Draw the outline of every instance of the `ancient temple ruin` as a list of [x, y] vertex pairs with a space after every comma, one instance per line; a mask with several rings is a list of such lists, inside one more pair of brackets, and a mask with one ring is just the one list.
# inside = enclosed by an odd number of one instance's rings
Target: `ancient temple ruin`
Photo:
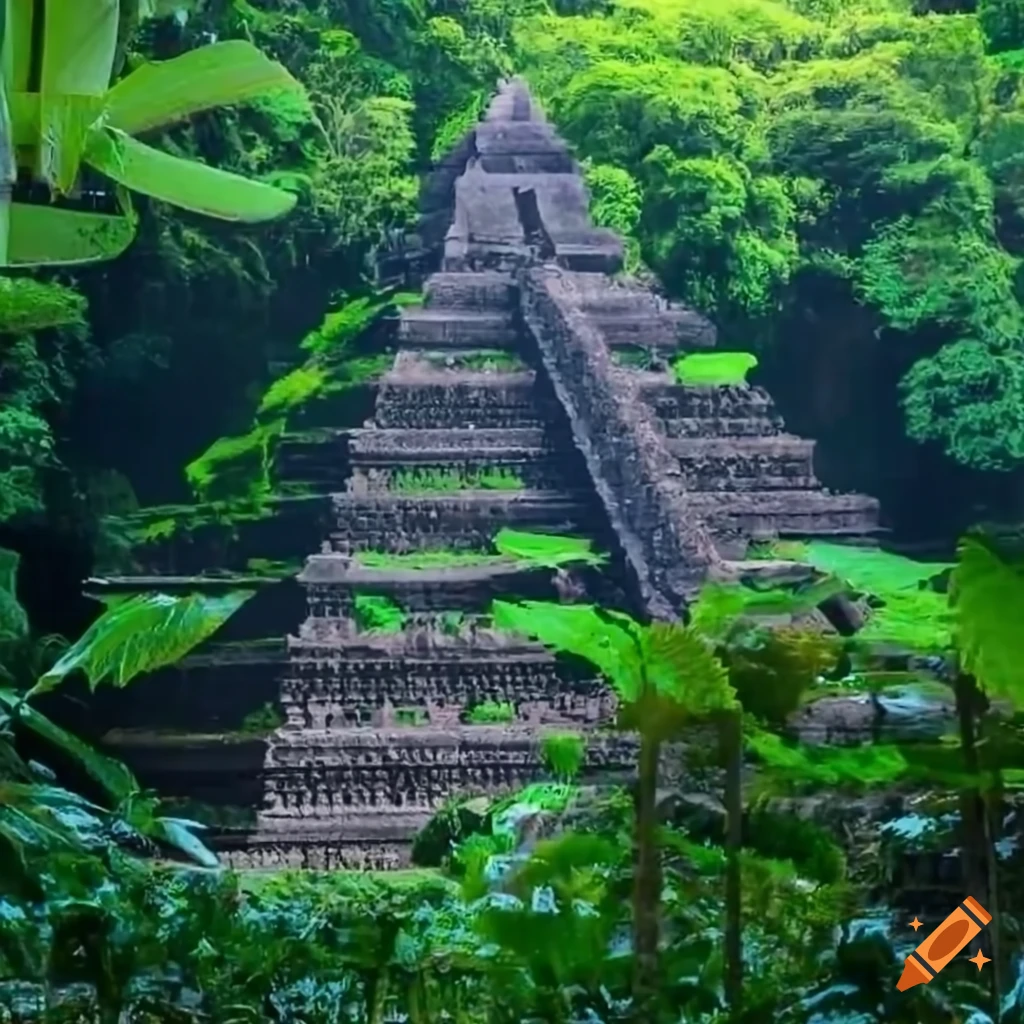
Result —
[[[621, 277], [622, 243], [591, 224], [580, 169], [519, 82], [503, 85], [485, 119], [425, 181], [418, 247], [429, 268], [421, 305], [401, 312], [394, 366], [379, 384], [372, 420], [330, 441], [345, 479], [334, 484], [321, 546], [299, 575], [307, 615], [260, 677], [285, 717], [269, 737], [214, 741], [197, 735], [164, 742], [123, 730], [110, 741], [151, 782], [172, 793], [218, 800], [230, 788], [257, 807], [253, 821], [220, 837], [228, 860], [243, 865], [394, 866], [405, 862], [413, 835], [453, 792], [494, 792], [536, 778], [541, 770], [538, 738], [551, 726], [583, 728], [590, 737], [585, 771], [597, 777], [628, 772], [634, 755], [629, 737], [600, 729], [612, 710], [610, 696], [586, 670], [563, 665], [534, 643], [493, 630], [485, 615], [494, 596], [556, 597], [550, 574], [480, 553], [500, 527], [589, 536], [611, 554], [608, 570], [584, 575], [588, 599], [657, 617], [676, 617], [710, 571], [744, 557], [751, 540], [785, 537], [859, 537], [877, 531], [877, 502], [866, 496], [828, 493], [813, 474], [814, 443], [786, 433], [767, 393], [756, 387], [691, 388], [676, 384], [670, 372], [635, 369], [623, 353], [640, 348], [664, 355], [714, 345], [716, 332], [706, 320]], [[466, 714], [486, 702], [508, 702], [516, 711], [512, 724], [469, 724]], [[193, 682], [212, 666], [255, 687], [255, 662], [200, 661], [193, 658]], [[412, 562], [407, 555], [430, 550], [468, 553], [462, 562]], [[374, 608], [399, 616], [388, 630], [372, 628]]]

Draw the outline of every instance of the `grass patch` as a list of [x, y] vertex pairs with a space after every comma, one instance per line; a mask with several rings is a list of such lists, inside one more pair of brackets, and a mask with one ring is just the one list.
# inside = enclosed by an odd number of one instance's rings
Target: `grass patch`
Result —
[[400, 470], [391, 477], [388, 490], [395, 492], [411, 494], [422, 493], [453, 492], [475, 490], [504, 490], [508, 491], [524, 489], [525, 485], [519, 474], [513, 470], [499, 467], [480, 471], [448, 469]]
[[247, 571], [254, 575], [271, 579], [285, 579], [296, 575], [301, 571], [303, 564], [302, 559], [290, 560], [276, 560], [261, 558], [252, 558], [247, 560], [246, 565]]
[[402, 608], [386, 596], [360, 593], [354, 596], [354, 618], [360, 631], [370, 633], [397, 633], [403, 630], [406, 620], [406, 615]]
[[466, 718], [467, 723], [476, 725], [499, 724], [505, 724], [513, 722], [516, 716], [514, 705], [510, 702], [486, 701], [475, 706], [467, 713]]
[[429, 724], [429, 720], [425, 710], [418, 707], [395, 708], [395, 720], [398, 725], [405, 726], [412, 726], [417, 727]]
[[438, 568], [483, 565], [495, 562], [508, 561], [508, 557], [488, 552], [438, 549], [397, 554], [388, 552], [370, 551], [359, 552], [355, 557], [358, 564], [367, 568], [412, 570]]
[[689, 386], [744, 386], [747, 382], [747, 376], [758, 364], [757, 357], [751, 353], [739, 352], [718, 352], [714, 353], [695, 353], [681, 357], [672, 364], [673, 374], [678, 384]]

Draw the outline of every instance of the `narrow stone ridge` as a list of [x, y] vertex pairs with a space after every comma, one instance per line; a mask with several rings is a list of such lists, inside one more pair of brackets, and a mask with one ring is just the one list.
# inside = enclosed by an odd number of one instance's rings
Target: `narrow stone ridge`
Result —
[[522, 278], [522, 304], [524, 319], [538, 345], [543, 364], [573, 428], [574, 440], [582, 452], [598, 493], [623, 546], [647, 611], [656, 618], [676, 620], [719, 559], [700, 512], [691, 507], [683, 473], [636, 384], [622, 371], [615, 369], [605, 340], [575, 302], [572, 280], [556, 268], [527, 270]]

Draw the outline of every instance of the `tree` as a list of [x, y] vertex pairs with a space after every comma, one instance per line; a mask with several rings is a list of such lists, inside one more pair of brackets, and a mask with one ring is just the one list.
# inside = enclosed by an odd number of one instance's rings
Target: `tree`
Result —
[[666, 742], [678, 738], [687, 726], [737, 705], [725, 668], [701, 634], [691, 627], [659, 622], [644, 625], [621, 613], [604, 611], [588, 605], [558, 605], [545, 602], [496, 602], [493, 607], [494, 626], [534, 638], [558, 652], [569, 653], [592, 662], [613, 688], [619, 700], [619, 728], [637, 732], [640, 744], [635, 802], [633, 924], [635, 966], [634, 1013], [638, 1021], [654, 1020], [658, 987], [659, 909], [662, 885], [661, 861], [657, 841], [656, 799], [662, 747]]

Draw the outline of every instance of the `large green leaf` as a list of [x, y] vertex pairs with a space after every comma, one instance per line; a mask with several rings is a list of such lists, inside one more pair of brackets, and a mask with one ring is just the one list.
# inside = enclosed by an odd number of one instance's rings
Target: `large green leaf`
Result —
[[878, 548], [813, 541], [805, 544], [806, 560], [815, 567], [843, 579], [855, 590], [882, 597], [895, 591], [919, 589], [926, 582], [952, 567], [952, 563], [920, 562]]
[[111, 88], [106, 98], [105, 121], [108, 126], [132, 135], [180, 121], [196, 113], [216, 107], [247, 101], [276, 88], [302, 92], [302, 87], [283, 66], [267, 57], [250, 43], [238, 39], [204, 46], [167, 61], [145, 64]]
[[754, 589], [738, 583], [708, 583], [703, 586], [697, 600], [688, 609], [690, 624], [700, 633], [708, 638], [723, 641], [739, 627], [752, 620], [785, 616], [791, 617], [808, 614], [825, 601], [848, 588], [835, 576], [811, 582], [794, 589], [775, 588], [764, 590]]
[[40, 109], [40, 136], [38, 142], [38, 166], [35, 173], [58, 195], [66, 195], [72, 191], [80, 173], [82, 158], [95, 121], [102, 108], [102, 98], [93, 96], [80, 96], [58, 93], [42, 95]]
[[64, 210], [53, 206], [15, 203], [10, 207], [10, 230], [6, 266], [73, 265], [111, 259], [121, 254], [134, 239], [136, 222], [135, 214], [111, 215]]
[[756, 755], [769, 776], [760, 783], [770, 789], [778, 783], [794, 787], [847, 786], [862, 788], [892, 784], [905, 775], [909, 767], [906, 757], [897, 746], [879, 744], [857, 747], [840, 747], [791, 745], [774, 733], [759, 730], [747, 733], [746, 744]]
[[580, 563], [597, 566], [607, 562], [607, 556], [593, 551], [591, 542], [585, 538], [518, 531], [503, 527], [493, 539], [494, 546], [500, 554], [522, 560], [541, 567], [554, 568], [567, 564]]
[[930, 581], [951, 567], [951, 563], [919, 562], [879, 549], [815, 542], [807, 544], [807, 559], [814, 566], [845, 581], [855, 590], [876, 597], [883, 605], [874, 609], [864, 628], [858, 634], [859, 641], [885, 643], [922, 651], [940, 651], [949, 646], [952, 617], [946, 597], [931, 586]]
[[1011, 701], [1018, 707], [1024, 706], [1024, 570], [1009, 563], [982, 541], [969, 537], [961, 541], [958, 552], [959, 558], [951, 580], [951, 600], [955, 616], [960, 657], [963, 667], [974, 676], [986, 691]]
[[636, 693], [640, 685], [640, 648], [627, 629], [611, 622], [594, 607], [587, 605], [563, 605], [549, 602], [531, 601], [516, 603], [494, 601], [492, 607], [492, 617], [496, 627], [536, 639], [556, 651], [572, 654], [588, 661], [599, 670], [618, 693]]
[[112, 605], [36, 684], [31, 693], [36, 694], [52, 689], [71, 673], [80, 671], [87, 675], [92, 689], [105, 680], [120, 688], [137, 676], [177, 662], [223, 624], [252, 595], [252, 591], [235, 591], [224, 595], [214, 596], [199, 594], [172, 596], [160, 593], [137, 595]]
[[86, 161], [106, 175], [127, 188], [194, 212], [225, 220], [254, 223], [273, 219], [288, 213], [296, 203], [295, 195], [226, 171], [164, 153], [131, 138], [123, 132], [108, 130], [93, 133], [85, 157]]
[[38, 175], [59, 194], [69, 193], [77, 179], [89, 129], [102, 110], [102, 99], [110, 84], [118, 33], [118, 0], [45, 0], [44, 7], [41, 68], [39, 90]]
[[41, 75], [41, 90], [42, 94], [61, 94], [69, 96], [102, 96], [109, 86], [117, 43], [119, 0], [45, 0], [45, 7]]
[[104, 789], [114, 803], [119, 803], [140, 790], [139, 786], [130, 770], [120, 762], [98, 752], [86, 743], [54, 723], [47, 717], [25, 702], [23, 695], [7, 690], [0, 690], [0, 706], [8, 712], [15, 721], [27, 728], [71, 758]]
[[12, 91], [23, 91], [27, 89], [31, 72], [33, 49], [32, 43], [35, 17], [35, 6], [32, 0], [16, 0], [9, 2], [5, 0], [7, 18], [3, 51], [3, 76], [7, 87]]

